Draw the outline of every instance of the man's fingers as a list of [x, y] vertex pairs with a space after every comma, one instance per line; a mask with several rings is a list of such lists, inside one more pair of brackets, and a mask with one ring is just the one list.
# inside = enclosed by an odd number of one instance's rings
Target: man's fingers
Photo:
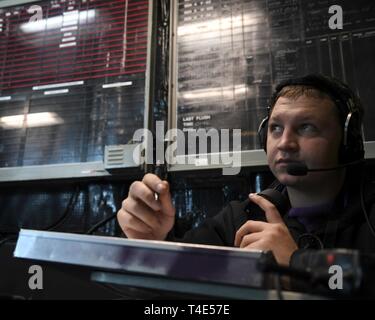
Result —
[[159, 221], [157, 215], [158, 213], [155, 212], [150, 208], [146, 205], [140, 201], [137, 201], [131, 198], [128, 198], [123, 201], [123, 207], [122, 205], [123, 210], [127, 212], [136, 217], [143, 222], [153, 230], [154, 229], [159, 226]]
[[259, 206], [265, 212], [266, 218], [269, 223], [284, 223], [284, 222], [280, 214], [275, 206], [268, 200], [263, 197], [253, 193], [252, 192], [249, 196], [250, 200]]
[[129, 228], [133, 230], [144, 234], [149, 233], [153, 231], [151, 227], [149, 226], [144, 222], [135, 216], [128, 212], [124, 210], [120, 210], [118, 214], [118, 220], [120, 225], [122, 229], [129, 229]]
[[125, 234], [126, 234], [127, 238], [132, 239], [138, 239], [153, 240], [153, 237], [151, 233], [146, 233], [140, 232], [131, 228], [126, 228], [126, 230], [124, 230]]
[[162, 181], [158, 176], [154, 174], [148, 173], [143, 177], [142, 182], [147, 186], [153, 191], [159, 193], [161, 193], [164, 189], [162, 182]]
[[161, 206], [159, 201], [155, 199], [155, 191], [151, 189], [144, 183], [139, 181], [136, 181], [131, 184], [129, 192], [129, 198], [139, 199], [152, 209], [155, 211], [157, 211], [161, 210]]
[[248, 246], [257, 241], [261, 239], [262, 238], [262, 234], [261, 232], [258, 232], [254, 233], [248, 234], [243, 237], [239, 247], [242, 248], [248, 247]]
[[266, 222], [260, 221], [249, 220], [241, 226], [237, 231], [235, 236], [235, 240], [234, 245], [238, 247], [240, 246], [243, 237], [248, 234], [256, 232], [260, 232], [264, 230], [266, 228], [267, 224]]
[[257, 250], [268, 251], [269, 249], [261, 239], [258, 240], [253, 242], [245, 247], [243, 248]]
[[[142, 182], [146, 189], [139, 187], [140, 190], [136, 192], [140, 192], [140, 196], [138, 198], [142, 200], [148, 205], [152, 208], [157, 211], [161, 210], [164, 214], [170, 216], [174, 216], [175, 212], [172, 201], [171, 196], [169, 189], [169, 183], [166, 181], [162, 181], [160, 178], [153, 174], [146, 174], [143, 178]], [[155, 196], [156, 192], [158, 196], [156, 200]]]

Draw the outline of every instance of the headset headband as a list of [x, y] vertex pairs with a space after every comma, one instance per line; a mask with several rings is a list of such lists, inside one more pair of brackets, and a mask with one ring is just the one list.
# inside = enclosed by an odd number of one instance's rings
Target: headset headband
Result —
[[[296, 86], [301, 85], [306, 86], [310, 86], [330, 96], [337, 106], [341, 114], [346, 117], [349, 113], [358, 112], [359, 110], [355, 108], [355, 104], [353, 100], [350, 88], [338, 81], [332, 78], [327, 77], [319, 74], [311, 74], [304, 77], [289, 79], [282, 82], [277, 86], [273, 95], [270, 102], [270, 107], [273, 107], [276, 102], [277, 97], [280, 92], [284, 87], [291, 86]], [[341, 109], [344, 107], [346, 110]]]

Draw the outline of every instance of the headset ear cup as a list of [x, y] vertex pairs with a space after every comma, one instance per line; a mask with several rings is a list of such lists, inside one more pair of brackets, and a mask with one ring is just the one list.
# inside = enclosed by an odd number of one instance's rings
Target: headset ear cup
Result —
[[[342, 145], [340, 156], [341, 163], [348, 163], [364, 159], [364, 149], [361, 123], [358, 112], [354, 112], [351, 116], [348, 124], [346, 130], [347, 130], [346, 135], [347, 135], [346, 144]], [[345, 136], [345, 131], [344, 134]]]
[[269, 116], [266, 116], [261, 122], [258, 129], [258, 137], [261, 148], [263, 148], [266, 153], [267, 151], [267, 138], [268, 124]]

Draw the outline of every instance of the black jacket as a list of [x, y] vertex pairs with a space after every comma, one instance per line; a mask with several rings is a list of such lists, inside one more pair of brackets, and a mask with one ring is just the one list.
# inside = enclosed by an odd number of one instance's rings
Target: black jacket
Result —
[[[370, 229], [361, 206], [360, 187], [358, 183], [346, 184], [347, 187], [342, 190], [336, 200], [336, 208], [314, 233], [308, 233], [303, 225], [296, 219], [284, 214], [283, 219], [299, 248], [291, 257], [290, 266], [299, 269], [309, 269], [308, 261], [312, 261], [308, 255], [316, 251], [315, 249], [325, 249], [336, 248], [357, 249], [362, 254], [371, 254], [370, 264], [367, 263], [367, 269], [371, 269], [367, 274], [369, 280], [365, 280], [368, 287], [362, 290], [366, 296], [375, 296], [375, 275], [373, 271], [375, 264], [375, 238]], [[233, 246], [236, 232], [248, 219], [259, 220], [264, 214], [262, 210], [256, 206], [252, 206], [252, 210], [249, 214], [245, 210], [249, 203], [249, 199], [243, 202], [235, 201], [231, 202], [219, 213], [215, 216], [206, 220], [201, 226], [187, 232], [182, 239], [173, 239], [184, 242], [225, 246]], [[364, 203], [371, 223], [375, 227], [375, 191], [371, 183], [365, 185], [363, 192]], [[307, 291], [307, 284], [292, 280], [291, 290]], [[346, 196], [345, 207], [342, 200]]]
[[[283, 217], [284, 221], [300, 249], [341, 248], [358, 249], [362, 252], [367, 253], [375, 253], [375, 239], [366, 221], [361, 205], [359, 191], [357, 187], [357, 192], [348, 195], [347, 206], [332, 213], [321, 227], [311, 234], [307, 233], [305, 227], [295, 218], [289, 217], [286, 213]], [[215, 216], [207, 219], [201, 226], [191, 230], [186, 233], [181, 241], [186, 242], [226, 246], [233, 246], [236, 232], [248, 219], [258, 220], [262, 213], [261, 209], [254, 206], [253, 209], [258, 212], [245, 213], [245, 209], [249, 202], [248, 200], [242, 202], [236, 201], [231, 202], [219, 213]], [[375, 226], [375, 190], [371, 189], [367, 185], [364, 190], [365, 205], [371, 222]]]

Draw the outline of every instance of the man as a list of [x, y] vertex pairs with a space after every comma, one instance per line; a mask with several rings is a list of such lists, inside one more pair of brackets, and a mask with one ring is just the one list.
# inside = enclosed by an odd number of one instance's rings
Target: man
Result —
[[[188, 232], [181, 241], [239, 247], [245, 249], [271, 250], [279, 264], [289, 265], [294, 256], [303, 250], [311, 248], [353, 248], [368, 252], [375, 252], [375, 239], [371, 233], [371, 227], [366, 220], [361, 208], [360, 179], [364, 154], [361, 127], [363, 112], [360, 102], [348, 87], [337, 80], [320, 75], [309, 75], [304, 77], [290, 80], [279, 85], [271, 100], [268, 116], [263, 123], [261, 129], [263, 133], [268, 165], [278, 182], [273, 186], [287, 197], [290, 209], [281, 214], [271, 202], [256, 194], [249, 194], [250, 201], [255, 204], [254, 208], [263, 209], [265, 216], [265, 222], [251, 217], [257, 216], [245, 212], [246, 202], [232, 202], [215, 217], [206, 220], [202, 226]], [[142, 181], [135, 182], [130, 186], [129, 194], [118, 213], [119, 224], [128, 238], [162, 240], [173, 240], [173, 230], [175, 214], [167, 181], [162, 181], [154, 174], [146, 174]], [[310, 172], [302, 176], [291, 175], [287, 169], [293, 164], [304, 165], [309, 169], [332, 168], [344, 164], [348, 165], [336, 170]], [[375, 198], [375, 193], [368, 189], [364, 197], [366, 201], [365, 207], [369, 210]], [[370, 210], [370, 219], [374, 225], [375, 215], [374, 210]], [[155, 193], [159, 195], [156, 200]]]

